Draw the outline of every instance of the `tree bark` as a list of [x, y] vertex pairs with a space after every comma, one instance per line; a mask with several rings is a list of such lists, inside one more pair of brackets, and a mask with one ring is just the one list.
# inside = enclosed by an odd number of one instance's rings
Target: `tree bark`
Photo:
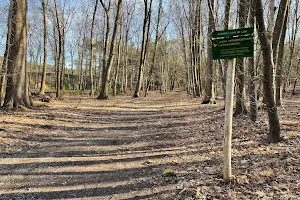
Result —
[[[153, 54], [152, 59], [150, 65], [150, 69], [149, 71], [147, 83], [146, 82], [145, 95], [144, 95], [146, 98], [149, 89], [152, 77], [152, 74], [154, 70], [155, 61], [156, 55], [158, 44], [160, 38], [159, 33], [159, 28], [161, 19], [162, 9], [162, 0], [159, 0], [159, 4], [157, 16], [156, 28], [156, 32], [154, 46]], [[161, 34], [163, 34], [162, 32]]]
[[283, 90], [286, 91], [286, 88], [285, 90], [288, 81], [290, 80], [292, 62], [294, 55], [295, 46], [296, 38], [298, 32], [300, 17], [299, 15], [298, 17], [299, 3], [300, 5], [299, 1], [296, 1], [295, 4], [295, 8], [293, 18], [292, 16], [293, 21], [292, 25], [291, 38], [289, 44], [289, 55], [287, 65], [287, 74], [285, 78], [284, 83]]
[[208, 0], [209, 8], [210, 6], [209, 17], [208, 35], [207, 42], [208, 49], [207, 52], [207, 68], [206, 80], [205, 95], [202, 104], [213, 104], [217, 102], [215, 102], [214, 85], [214, 80], [213, 82], [214, 76], [213, 64], [212, 53], [212, 34], [214, 27], [214, 0]]
[[44, 34], [44, 38], [43, 50], [44, 48], [43, 63], [42, 76], [40, 90], [40, 94], [43, 95], [45, 94], [46, 82], [46, 74], [48, 54], [48, 47], [47, 49], [48, 41], [48, 25], [47, 10], [48, 0], [41, 0], [42, 7], [43, 11], [43, 16]]
[[263, 55], [263, 85], [264, 95], [266, 99], [267, 110], [269, 121], [269, 130], [268, 141], [272, 143], [275, 142], [279, 142], [280, 140], [280, 128], [279, 119], [277, 113], [277, 107], [274, 100], [273, 81], [273, 62], [272, 53], [269, 41], [267, 37], [263, 14], [263, 8], [261, 0], [256, 0], [256, 9], [255, 14], [257, 22], [258, 29], [257, 30], [262, 49]]
[[275, 94], [276, 104], [277, 106], [281, 106], [282, 102], [282, 92], [283, 86], [282, 82], [283, 76], [284, 55], [284, 47], [286, 35], [287, 23], [288, 19], [289, 7], [286, 11], [286, 14], [283, 21], [282, 33], [281, 34], [279, 44], [278, 57], [277, 62], [275, 82], [276, 90]]
[[284, 23], [285, 17], [288, 13], [287, 14], [288, 5], [290, 4], [290, 0], [281, 0], [280, 2], [279, 9], [275, 24], [273, 34], [272, 41], [273, 57], [275, 67], [277, 64], [278, 49], [278, 45], [280, 41], [280, 38], [284, 31], [286, 31], [286, 29], [284, 29]]
[[137, 97], [136, 98], [140, 96], [140, 92], [143, 80], [143, 74], [146, 57], [148, 46], [149, 39], [150, 35], [150, 29], [152, 10], [152, 4], [153, 0], [150, 0], [149, 10], [148, 7], [148, 0], [146, 0], [144, 1], [145, 7], [144, 14], [143, 33], [142, 45], [141, 49], [140, 62], [139, 66], [138, 77], [135, 90], [133, 97]]
[[27, 101], [29, 98], [28, 88], [28, 84], [26, 84], [26, 60], [27, 38], [27, 24], [28, 20], [27, 11], [28, 13], [27, 4], [27, 0], [12, 0], [11, 3], [12, 14], [11, 15], [11, 35], [9, 40], [10, 50], [8, 54], [8, 63], [7, 82], [6, 93], [4, 101], [4, 106], [8, 107], [11, 101], [12, 101], [14, 107], [24, 106], [29, 107], [31, 103]]
[[121, 48], [123, 37], [122, 38], [123, 34], [123, 28], [121, 24], [120, 26], [120, 33], [118, 45], [118, 50], [117, 63], [115, 73], [114, 83], [113, 92], [113, 96], [115, 96], [119, 93], [117, 91], [118, 89], [118, 84], [119, 72], [121, 60]]
[[61, 93], [61, 76], [62, 54], [62, 36], [60, 22], [58, 14], [57, 2], [58, 1], [54, 0], [55, 8], [56, 23], [56, 27], [58, 32], [58, 52], [56, 74], [56, 98], [60, 97]]
[[117, 35], [120, 16], [121, 14], [122, 0], [118, 0], [117, 11], [115, 20], [114, 25], [111, 41], [109, 54], [108, 59], [104, 66], [103, 71], [103, 76], [102, 85], [101, 89], [100, 94], [98, 97], [98, 99], [104, 99], [102, 100], [108, 99], [108, 88], [110, 73], [112, 66], [114, 55], [114, 49], [116, 45], [116, 39]]
[[[254, 51], [254, 55], [253, 58], [249, 58], [248, 63], [249, 81], [249, 92], [250, 110], [250, 120], [251, 118], [252, 122], [256, 122], [257, 120], [258, 115], [257, 100], [257, 96], [255, 79], [255, 75], [256, 61], [255, 62], [256, 57], [256, 53]], [[254, 0], [252, 0], [251, 3], [250, 13], [250, 17], [249, 22], [250, 20], [250, 26], [255, 28], [255, 7]]]
[[93, 70], [93, 56], [94, 52], [93, 47], [93, 42], [94, 28], [95, 20], [98, 4], [98, 0], [94, 0], [96, 1], [95, 4], [93, 15], [91, 31], [90, 40], [91, 40], [90, 43], [91, 43], [90, 46], [90, 54], [91, 52], [90, 58], [89, 69], [90, 81], [90, 85], [91, 89], [90, 90], [90, 94], [91, 98], [94, 98], [94, 87]]
[[10, 40], [11, 36], [11, 28], [12, 8], [13, 4], [11, 4], [9, 9], [9, 13], [7, 23], [7, 30], [6, 45], [5, 52], [3, 58], [2, 68], [0, 88], [0, 107], [2, 104], [2, 102], [4, 98], [5, 94], [5, 88], [7, 80], [7, 73], [8, 61], [8, 57], [10, 50], [11, 44]]
[[[237, 61], [237, 68], [236, 73], [237, 77], [236, 84], [237, 89], [236, 90], [236, 106], [235, 115], [246, 114], [247, 112], [245, 104], [245, 67], [244, 58], [238, 58]], [[240, 0], [239, 7], [239, 28], [244, 28], [246, 24], [246, 0]]]

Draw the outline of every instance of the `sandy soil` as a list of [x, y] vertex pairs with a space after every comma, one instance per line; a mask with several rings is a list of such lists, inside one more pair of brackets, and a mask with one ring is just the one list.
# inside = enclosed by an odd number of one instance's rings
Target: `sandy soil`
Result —
[[[188, 97], [185, 93], [177, 91], [164, 95], [154, 93], [145, 98], [134, 99], [128, 96], [119, 97], [106, 101], [102, 101], [80, 97], [67, 97], [62, 101], [52, 101], [48, 103], [38, 103], [40, 107], [28, 110], [0, 111], [0, 199], [121, 199], [125, 200], [142, 199], [299, 199], [300, 161], [300, 96], [289, 97], [279, 109], [283, 141], [277, 144], [267, 144], [265, 140], [268, 129], [267, 119], [264, 111], [260, 111], [260, 120], [253, 125], [247, 116], [234, 117], [233, 152], [232, 166], [234, 175], [232, 183], [227, 185], [222, 182], [222, 149], [224, 118], [224, 113], [222, 101], [215, 105], [201, 105], [201, 100]], [[166, 170], [173, 172], [167, 176]]]

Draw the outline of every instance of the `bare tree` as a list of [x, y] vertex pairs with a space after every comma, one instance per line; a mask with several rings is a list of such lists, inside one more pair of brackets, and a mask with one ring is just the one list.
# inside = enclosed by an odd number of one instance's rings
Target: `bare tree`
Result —
[[93, 72], [93, 61], [94, 53], [93, 42], [94, 28], [95, 20], [98, 4], [98, 0], [95, 0], [95, 7], [94, 7], [92, 23], [90, 35], [90, 54], [91, 52], [90, 59], [89, 67], [90, 79], [90, 94], [93, 99], [94, 97], [94, 82], [93, 75], [94, 77]]
[[[249, 82], [249, 93], [250, 111], [250, 118], [254, 123], [257, 119], [258, 114], [257, 101], [257, 96], [255, 80], [255, 73], [256, 63], [255, 61], [256, 57], [256, 53], [254, 53], [254, 57], [253, 58], [249, 58], [248, 63]], [[255, 28], [255, 7], [254, 0], [251, 0], [250, 13], [250, 19], [249, 17], [250, 26]]]
[[144, 0], [144, 7], [145, 5], [144, 12], [143, 33], [142, 45], [141, 50], [140, 61], [138, 75], [138, 79], [136, 85], [135, 91], [133, 97], [139, 97], [143, 79], [144, 67], [147, 53], [149, 40], [150, 38], [150, 29], [152, 10], [152, 4], [153, 0]]
[[[108, 99], [108, 85], [109, 81], [110, 73], [112, 66], [114, 55], [114, 49], [116, 45], [116, 40], [118, 29], [119, 21], [121, 14], [122, 0], [118, 0], [116, 16], [115, 18], [113, 30], [111, 38], [111, 43], [110, 43], [108, 59], [104, 64], [103, 68], [102, 85], [101, 89], [100, 94], [98, 97], [98, 99]], [[106, 11], [107, 16], [109, 16], [108, 11], [110, 7], [110, 3], [108, 9], [105, 5], [102, 0], [100, 0], [101, 3], [103, 7]], [[105, 45], [107, 45], [109, 36], [109, 33], [107, 29]], [[111, 25], [108, 22], [109, 22], [109, 18], [107, 18], [107, 23], [107, 27]], [[107, 49], [108, 48], [104, 49], [107, 50]]]
[[40, 94], [44, 96], [46, 84], [46, 72], [48, 56], [48, 47], [47, 49], [48, 41], [48, 25], [47, 10], [48, 0], [41, 0], [42, 8], [43, 12], [43, 16], [44, 34], [44, 38], [43, 36], [44, 42], [43, 47], [44, 51], [43, 64], [42, 81], [41, 79]]
[[263, 85], [264, 95], [266, 100], [267, 110], [269, 121], [269, 130], [268, 141], [271, 142], [276, 142], [280, 141], [280, 127], [279, 120], [277, 112], [277, 107], [274, 100], [273, 82], [273, 58], [271, 48], [266, 32], [265, 24], [264, 23], [263, 8], [261, 0], [256, 0], [256, 7], [255, 14], [257, 22], [258, 29], [257, 30], [260, 42], [262, 47], [263, 57], [263, 80], [264, 78]]
[[149, 73], [148, 75], [148, 79], [146, 84], [145, 93], [145, 98], [147, 95], [147, 93], [149, 89], [152, 76], [154, 69], [155, 62], [157, 49], [159, 41], [159, 40], [161, 36], [165, 31], [167, 27], [167, 25], [161, 34], [160, 36], [159, 29], [161, 20], [163, 11], [162, 6], [162, 0], [159, 0], [158, 10], [157, 14], [156, 31], [153, 54], [152, 59], [150, 65]]

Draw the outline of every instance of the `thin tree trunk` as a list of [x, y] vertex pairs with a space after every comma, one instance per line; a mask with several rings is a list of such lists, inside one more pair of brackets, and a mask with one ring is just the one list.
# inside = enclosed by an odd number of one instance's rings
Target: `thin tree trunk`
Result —
[[289, 7], [286, 11], [286, 15], [285, 15], [283, 24], [282, 31], [280, 38], [279, 45], [277, 64], [276, 71], [276, 75], [275, 79], [276, 83], [276, 93], [275, 91], [276, 98], [275, 96], [277, 106], [281, 106], [282, 102], [282, 92], [283, 86], [282, 82], [283, 76], [284, 55], [284, 47], [286, 35], [287, 23], [288, 19]]
[[93, 70], [93, 53], [94, 55], [93, 46], [93, 40], [94, 28], [95, 20], [98, 4], [98, 0], [96, 0], [94, 9], [92, 23], [90, 39], [91, 41], [90, 48], [90, 52], [91, 54], [89, 67], [90, 83], [90, 94], [91, 98], [94, 98], [94, 87]]
[[122, 38], [123, 34], [123, 28], [121, 24], [120, 26], [120, 35], [118, 45], [118, 53], [117, 62], [115, 74], [114, 85], [113, 92], [113, 96], [115, 96], [119, 93], [117, 91], [118, 87], [118, 83], [119, 71], [121, 60], [121, 48], [123, 37]]
[[9, 10], [9, 12], [7, 24], [7, 30], [6, 45], [5, 52], [3, 58], [2, 69], [0, 91], [0, 107], [2, 104], [3, 99], [4, 101], [5, 92], [5, 88], [7, 79], [6, 75], [7, 76], [8, 58], [10, 50], [11, 44], [10, 40], [11, 36], [11, 28], [12, 8], [13, 4], [11, 4]]
[[162, 0], [159, 0], [159, 4], [157, 16], [156, 31], [154, 46], [153, 55], [150, 66], [150, 68], [147, 83], [146, 82], [145, 95], [144, 95], [146, 98], [149, 89], [152, 78], [152, 74], [154, 70], [155, 61], [156, 55], [158, 44], [160, 38], [159, 33], [159, 29], [161, 17], [162, 11]]
[[263, 79], [264, 79], [263, 83], [264, 95], [266, 99], [267, 110], [269, 121], [269, 130], [268, 141], [273, 143], [274, 142], [279, 142], [280, 140], [280, 128], [279, 119], [277, 113], [277, 107], [274, 100], [274, 94], [272, 81], [273, 79], [273, 61], [271, 47], [266, 34], [266, 30], [264, 22], [263, 12], [263, 8], [261, 0], [256, 0], [256, 6], [255, 15], [257, 20], [258, 32], [259, 39], [262, 47], [263, 57], [263, 64], [264, 62], [263, 71]]
[[[237, 66], [236, 75], [237, 75], [236, 84], [237, 89], [236, 90], [236, 106], [235, 115], [246, 114], [247, 112], [245, 104], [245, 65], [244, 58], [238, 58], [236, 62], [237, 62]], [[239, 28], [244, 28], [246, 24], [246, 0], [240, 0], [239, 7]]]
[[272, 43], [273, 57], [275, 67], [277, 64], [278, 46], [279, 42], [280, 42], [280, 38], [284, 31], [286, 31], [286, 29], [284, 29], [284, 24], [285, 16], [288, 15], [287, 9], [288, 11], [288, 5], [290, 4], [290, 0], [281, 0], [280, 2], [279, 9], [273, 33], [273, 38]]
[[[253, 58], [249, 58], [248, 63], [249, 81], [249, 92], [250, 110], [250, 119], [254, 122], [258, 121], [257, 120], [258, 115], [257, 100], [257, 96], [255, 78], [255, 71], [256, 65], [255, 67], [256, 62], [255, 61], [256, 57], [256, 53], [254, 51], [254, 55]], [[250, 17], [249, 22], [250, 20], [250, 26], [255, 28], [255, 7], [254, 0], [251, 1], [250, 13]]]
[[298, 32], [300, 17], [299, 15], [298, 17], [299, 3], [300, 5], [299, 1], [296, 1], [295, 3], [295, 7], [294, 14], [292, 18], [293, 19], [292, 28], [291, 34], [292, 34], [289, 45], [289, 55], [287, 65], [287, 73], [286, 77], [284, 81], [283, 91], [287, 91], [286, 90], [287, 81], [290, 80], [292, 60], [293, 60], [295, 47], [296, 37]]
[[141, 51], [139, 68], [138, 75], [138, 79], [136, 85], [135, 91], [133, 97], [138, 97], [140, 96], [140, 92], [143, 80], [144, 67], [147, 53], [148, 45], [150, 34], [150, 29], [152, 10], [152, 4], [153, 0], [150, 0], [149, 10], [148, 7], [148, 0], [146, 0], [145, 2], [144, 0], [145, 6], [144, 16], [143, 31], [142, 47]]
[[296, 87], [298, 79], [299, 74], [299, 70], [300, 60], [299, 58], [296, 69], [296, 76], [293, 87], [292, 94], [293, 95], [297, 94], [296, 93]]
[[58, 56], [57, 60], [56, 77], [56, 96], [57, 98], [60, 97], [61, 93], [61, 67], [62, 61], [61, 63], [62, 55], [62, 39], [61, 28], [58, 13], [57, 2], [58, 1], [54, 0], [55, 8], [56, 23], [58, 34]]

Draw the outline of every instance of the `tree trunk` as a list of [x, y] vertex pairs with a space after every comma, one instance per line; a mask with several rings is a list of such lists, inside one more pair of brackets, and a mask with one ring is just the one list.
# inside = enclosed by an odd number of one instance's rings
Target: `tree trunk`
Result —
[[280, 37], [278, 55], [276, 71], [276, 75], [275, 79], [276, 83], [276, 90], [275, 94], [276, 104], [277, 106], [281, 106], [282, 102], [282, 92], [283, 86], [282, 82], [283, 76], [284, 55], [284, 46], [286, 35], [287, 23], [288, 19], [289, 7], [286, 11], [286, 15], [285, 15], [283, 24], [281, 36]]
[[274, 25], [275, 9], [275, 0], [269, 0], [269, 4], [268, 17], [268, 27], [267, 29], [269, 42], [272, 42], [273, 32]]
[[298, 79], [299, 74], [299, 70], [300, 60], [299, 58], [296, 69], [296, 75], [295, 73], [296, 76], [293, 87], [292, 94], [293, 95], [297, 94], [296, 93], [296, 87]]
[[214, 87], [214, 83], [213, 79], [214, 79], [213, 67], [212, 50], [212, 34], [214, 26], [214, 0], [208, 0], [209, 8], [210, 6], [209, 17], [208, 35], [207, 42], [208, 49], [207, 52], [207, 70], [206, 79], [205, 96], [203, 101], [202, 104], [212, 104], [216, 103], [215, 100]]
[[[255, 66], [256, 62], [255, 61], [256, 57], [256, 53], [255, 52], [253, 58], [249, 58], [248, 63], [249, 81], [249, 92], [250, 110], [250, 120], [251, 118], [252, 122], [256, 122], [257, 120], [258, 115], [257, 102], [257, 96], [255, 78]], [[255, 28], [255, 7], [254, 0], [252, 0], [251, 3], [250, 13], [250, 17], [249, 22], [250, 20], [250, 26]]]
[[273, 143], [274, 142], [279, 142], [280, 140], [280, 128], [279, 119], [277, 113], [277, 107], [274, 100], [274, 94], [272, 80], [273, 82], [273, 61], [271, 48], [267, 37], [263, 14], [263, 8], [261, 0], [256, 0], [256, 4], [255, 17], [256, 15], [258, 29], [257, 29], [260, 42], [262, 47], [263, 57], [263, 83], [264, 95], [266, 99], [267, 110], [269, 121], [269, 130], [268, 141]]
[[122, 39], [123, 33], [123, 28], [121, 24], [120, 29], [120, 35], [118, 45], [118, 52], [117, 63], [115, 73], [114, 85], [113, 92], [113, 96], [115, 96], [119, 93], [117, 91], [118, 89], [118, 83], [119, 71], [121, 60], [121, 48], [123, 37]]
[[273, 51], [273, 55], [274, 65], [277, 66], [277, 59], [278, 49], [278, 45], [280, 41], [281, 36], [286, 29], [286, 27], [284, 30], [284, 24], [285, 16], [288, 15], [287, 8], [288, 10], [288, 5], [290, 4], [290, 0], [281, 0], [280, 2], [279, 9], [273, 33], [272, 47]]
[[12, 0], [11, 3], [12, 4], [11, 9], [12, 12], [11, 17], [11, 34], [9, 43], [10, 47], [10, 50], [8, 54], [8, 64], [7, 85], [5, 98], [4, 103], [5, 107], [9, 106], [10, 102], [13, 101], [13, 107], [25, 106], [29, 107], [31, 103], [26, 101], [29, 99], [28, 86], [26, 83], [26, 59], [27, 37], [27, 22], [28, 18], [27, 13], [27, 0]]
[[56, 27], [58, 32], [58, 52], [56, 74], [56, 98], [60, 97], [61, 93], [61, 67], [62, 63], [61, 58], [62, 60], [62, 38], [60, 22], [58, 14], [57, 2], [58, 1], [54, 0], [55, 8], [56, 23]]
[[108, 59], [104, 66], [102, 85], [101, 89], [100, 94], [98, 97], [98, 99], [104, 99], [102, 100], [108, 99], [108, 88], [110, 73], [113, 61], [114, 55], [114, 49], [116, 45], [116, 40], [118, 29], [119, 21], [121, 14], [122, 0], [118, 0], [117, 11], [115, 20], [114, 25], [111, 41], [109, 55]]
[[90, 49], [91, 56], [90, 59], [89, 69], [90, 81], [90, 85], [91, 89], [90, 90], [90, 94], [91, 98], [94, 98], [94, 88], [93, 71], [93, 53], [94, 55], [93, 46], [93, 40], [94, 28], [95, 20], [98, 4], [98, 0], [96, 0], [94, 9], [92, 23], [90, 39], [91, 40]]
[[149, 39], [150, 35], [150, 29], [152, 10], [152, 4], [153, 0], [150, 0], [149, 11], [148, 8], [148, 0], [146, 0], [145, 2], [144, 0], [145, 6], [144, 16], [143, 31], [142, 47], [141, 51], [139, 68], [138, 75], [138, 79], [136, 85], [135, 91], [133, 97], [137, 97], [136, 98], [140, 96], [140, 92], [143, 80], [143, 74], [146, 57], [148, 46]]
[[[237, 77], [236, 84], [236, 106], [235, 115], [239, 115], [242, 114], [247, 113], [246, 107], [245, 104], [245, 67], [244, 58], [238, 58], [237, 61], [237, 68], [236, 73]], [[246, 24], [246, 0], [240, 0], [239, 7], [239, 28], [244, 28]]]
[[299, 3], [300, 5], [299, 1], [296, 1], [295, 3], [295, 7], [294, 14], [292, 18], [292, 29], [291, 33], [292, 35], [289, 44], [289, 55], [287, 67], [287, 73], [286, 77], [284, 81], [283, 91], [286, 91], [287, 80], [288, 81], [290, 80], [292, 60], [293, 60], [295, 47], [296, 37], [298, 32], [300, 17], [299, 15], [298, 17]]
[[2, 68], [1, 80], [0, 84], [0, 107], [2, 104], [2, 102], [4, 98], [5, 94], [5, 89], [7, 78], [7, 73], [8, 61], [8, 57], [10, 50], [11, 44], [10, 40], [11, 36], [11, 28], [12, 8], [13, 4], [11, 4], [9, 10], [9, 12], [7, 24], [7, 29], [6, 46], [5, 51], [3, 59]]
[[[150, 65], [150, 69], [149, 71], [147, 83], [146, 82], [145, 95], [144, 95], [146, 98], [149, 89], [152, 78], [152, 74], [154, 70], [156, 54], [159, 40], [160, 38], [159, 33], [159, 29], [161, 17], [162, 11], [162, 0], [159, 0], [159, 4], [157, 16], [156, 31], [154, 46], [153, 55]], [[162, 32], [161, 34], [163, 34]]]

